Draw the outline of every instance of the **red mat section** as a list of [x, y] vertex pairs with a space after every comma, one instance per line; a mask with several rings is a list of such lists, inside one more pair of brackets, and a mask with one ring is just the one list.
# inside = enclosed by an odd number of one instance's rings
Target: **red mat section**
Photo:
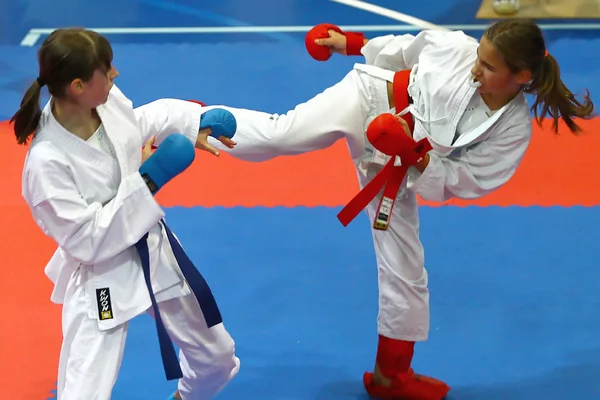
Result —
[[[3, 204], [0, 208], [0, 218], [4, 227], [0, 232], [0, 244], [3, 257], [0, 284], [0, 301], [4, 306], [2, 310], [2, 328], [0, 332], [0, 352], [2, 359], [0, 366], [0, 399], [31, 400], [44, 400], [50, 396], [49, 390], [54, 387], [61, 340], [60, 321], [60, 306], [50, 303], [49, 299], [52, 289], [52, 284], [45, 276], [43, 270], [55, 247], [53, 242], [45, 237], [33, 222], [27, 207], [19, 205], [14, 206]], [[0, 167], [5, 166], [5, 161], [1, 160]], [[11, 192], [15, 187], [9, 187]]]
[[[359, 191], [355, 173], [347, 152], [345, 142], [339, 142], [334, 146], [323, 151], [292, 157], [283, 157], [258, 164], [239, 161], [224, 154], [218, 159], [206, 154], [199, 154], [197, 162], [159, 194], [160, 201], [167, 206], [243, 206], [247, 207], [262, 206], [270, 207], [277, 206], [343, 206]], [[564, 130], [559, 136], [535, 127], [532, 143], [519, 170], [509, 183], [491, 195], [474, 201], [449, 201], [452, 205], [503, 206], [517, 205], [522, 206], [573, 206], [577, 205], [592, 206], [600, 203], [600, 187], [589, 182], [600, 182], [600, 170], [592, 165], [600, 147], [600, 118], [581, 123], [587, 132], [577, 137]], [[433, 207], [441, 204], [424, 203]]]
[[50, 303], [49, 299], [52, 289], [52, 284], [44, 275], [44, 267], [55, 249], [55, 244], [38, 229], [20, 195], [21, 183], [21, 170], [26, 148], [17, 145], [7, 124], [3, 122], [0, 126], [0, 146], [2, 153], [0, 160], [0, 168], [3, 172], [2, 193], [0, 200], [0, 219], [4, 227], [0, 232], [0, 249], [3, 255], [0, 285], [0, 303], [4, 304], [2, 315], [3, 327], [0, 331], [0, 354], [3, 354], [3, 360], [0, 364], [0, 399], [43, 400], [51, 396], [49, 390], [55, 386], [57, 363], [61, 340], [60, 321], [60, 306]]
[[[335, 207], [344, 205], [358, 192], [356, 177], [344, 142], [339, 142], [329, 149], [293, 157], [282, 157], [263, 163], [250, 163], [237, 160], [225, 154], [218, 158], [199, 151], [196, 162], [185, 172], [171, 182], [157, 197], [163, 206], [206, 206], [245, 207], [270, 206], [328, 206]], [[453, 205], [502, 206], [553, 206], [592, 206], [600, 203], [600, 186], [588, 184], [600, 181], [600, 169], [593, 167], [594, 159], [600, 147], [600, 118], [581, 123], [586, 132], [578, 136], [563, 131], [559, 136], [535, 127], [532, 143], [519, 170], [509, 183], [491, 195], [475, 201], [450, 201]], [[1, 164], [7, 173], [4, 178], [2, 204], [7, 205], [23, 204], [20, 193], [20, 174], [26, 147], [16, 146], [9, 124], [0, 122], [0, 144], [3, 150]], [[432, 206], [442, 205], [424, 202]]]

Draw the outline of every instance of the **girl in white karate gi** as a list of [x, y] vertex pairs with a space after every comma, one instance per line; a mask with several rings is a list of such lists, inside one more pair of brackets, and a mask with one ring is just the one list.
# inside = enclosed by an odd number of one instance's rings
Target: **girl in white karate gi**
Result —
[[[427, 340], [430, 325], [428, 279], [419, 232], [417, 197], [440, 202], [453, 198], [474, 199], [490, 193], [506, 183], [514, 174], [528, 146], [532, 132], [530, 111], [524, 93], [535, 95], [534, 112], [539, 122], [549, 114], [555, 131], [560, 118], [572, 132], [579, 131], [574, 118], [589, 118], [594, 107], [588, 95], [579, 103], [561, 80], [557, 62], [547, 51], [542, 33], [532, 20], [512, 19], [495, 23], [487, 29], [479, 43], [462, 32], [424, 31], [417, 35], [383, 36], [368, 41], [360, 34], [346, 35], [334, 26], [318, 44], [328, 47], [333, 52], [365, 55], [366, 65], [359, 64], [337, 84], [285, 114], [275, 115], [250, 110], [227, 108], [237, 119], [236, 148], [228, 152], [239, 159], [258, 162], [283, 155], [299, 154], [328, 147], [339, 139], [345, 138], [358, 173], [361, 188], [368, 184], [390, 158], [374, 149], [365, 138], [365, 132], [372, 120], [383, 113], [401, 114], [414, 121], [414, 130], [404, 130], [417, 141], [427, 137], [433, 148], [420, 163], [410, 167], [401, 189], [396, 198], [388, 230], [372, 230], [378, 269], [379, 303], [378, 327], [379, 339], [374, 373], [365, 373], [363, 380], [369, 394], [380, 399], [440, 400], [451, 388], [439, 380], [415, 375], [411, 368], [415, 342]], [[379, 215], [380, 194], [366, 207], [372, 226]], [[404, 106], [395, 109], [395, 99], [404, 96], [407, 100]], [[396, 122], [409, 126], [401, 119]]]
[[[112, 64], [112, 50], [108, 41], [97, 33], [81, 29], [56, 30], [45, 40], [38, 52], [39, 77], [26, 92], [19, 111], [12, 118], [18, 143], [25, 144], [33, 134], [23, 170], [22, 193], [38, 226], [60, 245], [46, 267], [46, 273], [55, 285], [51, 300], [63, 305], [62, 320], [63, 342], [59, 360], [57, 400], [108, 400], [118, 375], [130, 319], [146, 311], [156, 317], [157, 302], [162, 325], [170, 337], [180, 348], [180, 366], [170, 341], [175, 366], [166, 373], [170, 379], [179, 377], [178, 390], [171, 398], [189, 400], [211, 399], [238, 373], [239, 361], [234, 352], [234, 342], [225, 328], [211, 293], [204, 281], [200, 298], [184, 272], [184, 266], [193, 268], [177, 241], [163, 222], [164, 213], [140, 172], [143, 143], [161, 145], [173, 133], [184, 134], [197, 148], [218, 154], [206, 141], [211, 129], [199, 130], [205, 109], [199, 104], [173, 99], [160, 100], [134, 109], [131, 102], [112, 84], [118, 73]], [[52, 98], [42, 111], [39, 104], [41, 86], [47, 86]], [[235, 143], [224, 136], [217, 138], [225, 148], [233, 147]], [[147, 275], [153, 290], [154, 300], [145, 281]], [[142, 257], [146, 259], [149, 271], [144, 273]]]

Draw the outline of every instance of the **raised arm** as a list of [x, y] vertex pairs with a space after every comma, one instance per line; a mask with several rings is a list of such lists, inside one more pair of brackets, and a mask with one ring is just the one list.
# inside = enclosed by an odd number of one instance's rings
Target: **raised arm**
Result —
[[207, 151], [215, 155], [219, 155], [218, 150], [208, 143], [208, 136], [212, 136], [223, 144], [227, 148], [232, 149], [236, 143], [231, 140], [237, 130], [237, 122], [232, 113], [222, 108], [208, 109], [197, 102], [174, 99], [161, 99], [133, 109], [142, 133], [144, 143], [154, 136], [154, 144], [159, 145], [168, 136], [175, 133], [182, 134], [192, 142], [196, 148]]
[[[306, 36], [306, 48], [313, 58], [324, 61], [330, 57], [333, 52], [345, 55], [364, 55], [366, 64], [393, 71], [412, 69], [418, 61], [420, 53], [428, 46], [432, 46], [442, 48], [459, 44], [466, 41], [472, 42], [474, 39], [466, 35], [461, 31], [450, 31], [426, 30], [419, 32], [416, 36], [411, 34], [395, 35], [388, 35], [367, 39], [362, 34], [355, 32], [345, 32], [333, 25], [321, 24], [313, 28]], [[329, 50], [329, 54], [323, 54], [323, 47]]]
[[194, 102], [169, 98], [165, 99], [160, 99], [138, 107], [133, 110], [143, 137], [143, 143], [155, 136], [155, 142], [158, 146], [169, 134], [178, 133], [184, 135], [194, 144], [196, 143], [200, 129], [200, 124], [201, 116], [204, 111], [202, 106]]

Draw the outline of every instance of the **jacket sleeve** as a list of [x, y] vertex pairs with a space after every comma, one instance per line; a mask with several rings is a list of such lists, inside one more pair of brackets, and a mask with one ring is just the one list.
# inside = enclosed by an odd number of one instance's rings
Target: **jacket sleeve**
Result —
[[462, 149], [459, 154], [442, 157], [430, 151], [430, 163], [421, 174], [411, 167], [407, 181], [407, 187], [417, 193], [425, 200], [442, 202], [454, 197], [464, 199], [474, 199], [489, 194], [503, 185], [513, 176], [525, 153], [531, 139], [531, 123], [518, 124], [497, 133], [488, 139], [469, 148]]
[[66, 163], [58, 159], [42, 160], [34, 160], [30, 158], [26, 164], [23, 179], [23, 195], [31, 210], [37, 225], [49, 236], [54, 239], [66, 253], [78, 262], [85, 264], [94, 264], [108, 260], [133, 245], [161, 220], [164, 213], [148, 189], [141, 175], [137, 172], [123, 178], [115, 197], [105, 204], [94, 202], [88, 203], [80, 193]]
[[466, 42], [476, 42], [476, 40], [466, 35], [461, 31], [451, 31], [423, 30], [415, 36], [411, 34], [397, 35], [386, 35], [370, 39], [361, 51], [365, 59], [366, 64], [375, 66], [392, 71], [411, 69], [417, 64], [421, 53], [426, 47], [430, 46], [437, 47], [442, 49], [448, 46], [456, 46]]
[[184, 134], [195, 146], [200, 126], [200, 118], [204, 111], [202, 105], [184, 100], [172, 99], [160, 99], [133, 109], [138, 123], [139, 127], [142, 133], [142, 138], [144, 143], [153, 136], [156, 138], [155, 145], [159, 145], [168, 135], [175, 133]]

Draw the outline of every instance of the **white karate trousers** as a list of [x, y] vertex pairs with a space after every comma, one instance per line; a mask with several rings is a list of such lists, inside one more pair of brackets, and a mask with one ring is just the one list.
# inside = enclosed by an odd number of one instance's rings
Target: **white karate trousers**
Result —
[[[100, 331], [96, 320], [88, 317], [89, 306], [87, 302], [81, 275], [72, 278], [67, 290], [63, 307], [63, 343], [60, 356], [57, 395], [57, 400], [109, 400], [120, 368], [128, 330], [128, 322], [106, 331]], [[234, 342], [222, 323], [208, 329], [199, 305], [194, 295], [190, 294], [183, 297], [176, 298], [158, 303], [164, 325], [171, 338], [179, 347], [180, 364], [184, 377], [178, 381], [178, 388], [183, 400], [209, 400], [221, 391], [238, 373], [241, 361], [235, 356]], [[151, 307], [147, 312], [153, 317], [153, 311]]]
[[[390, 79], [379, 78], [358, 70], [352, 70], [340, 82], [283, 115], [273, 114], [218, 105], [206, 108], [224, 108], [232, 112], [237, 120], [238, 128], [234, 139], [238, 145], [231, 151], [216, 141], [211, 141], [216, 147], [241, 160], [259, 162], [286, 155], [295, 155], [326, 148], [345, 137], [356, 167], [361, 187], [367, 184], [380, 169], [381, 165], [373, 165], [365, 133], [369, 123], [377, 116], [390, 110], [386, 84]], [[419, 237], [419, 221], [416, 194], [403, 188], [396, 199], [388, 231], [372, 231], [378, 270], [379, 300], [378, 332], [386, 337], [410, 341], [425, 341], [429, 332], [429, 305], [428, 278], [424, 263], [424, 252]], [[380, 201], [378, 196], [367, 208], [371, 226]]]

